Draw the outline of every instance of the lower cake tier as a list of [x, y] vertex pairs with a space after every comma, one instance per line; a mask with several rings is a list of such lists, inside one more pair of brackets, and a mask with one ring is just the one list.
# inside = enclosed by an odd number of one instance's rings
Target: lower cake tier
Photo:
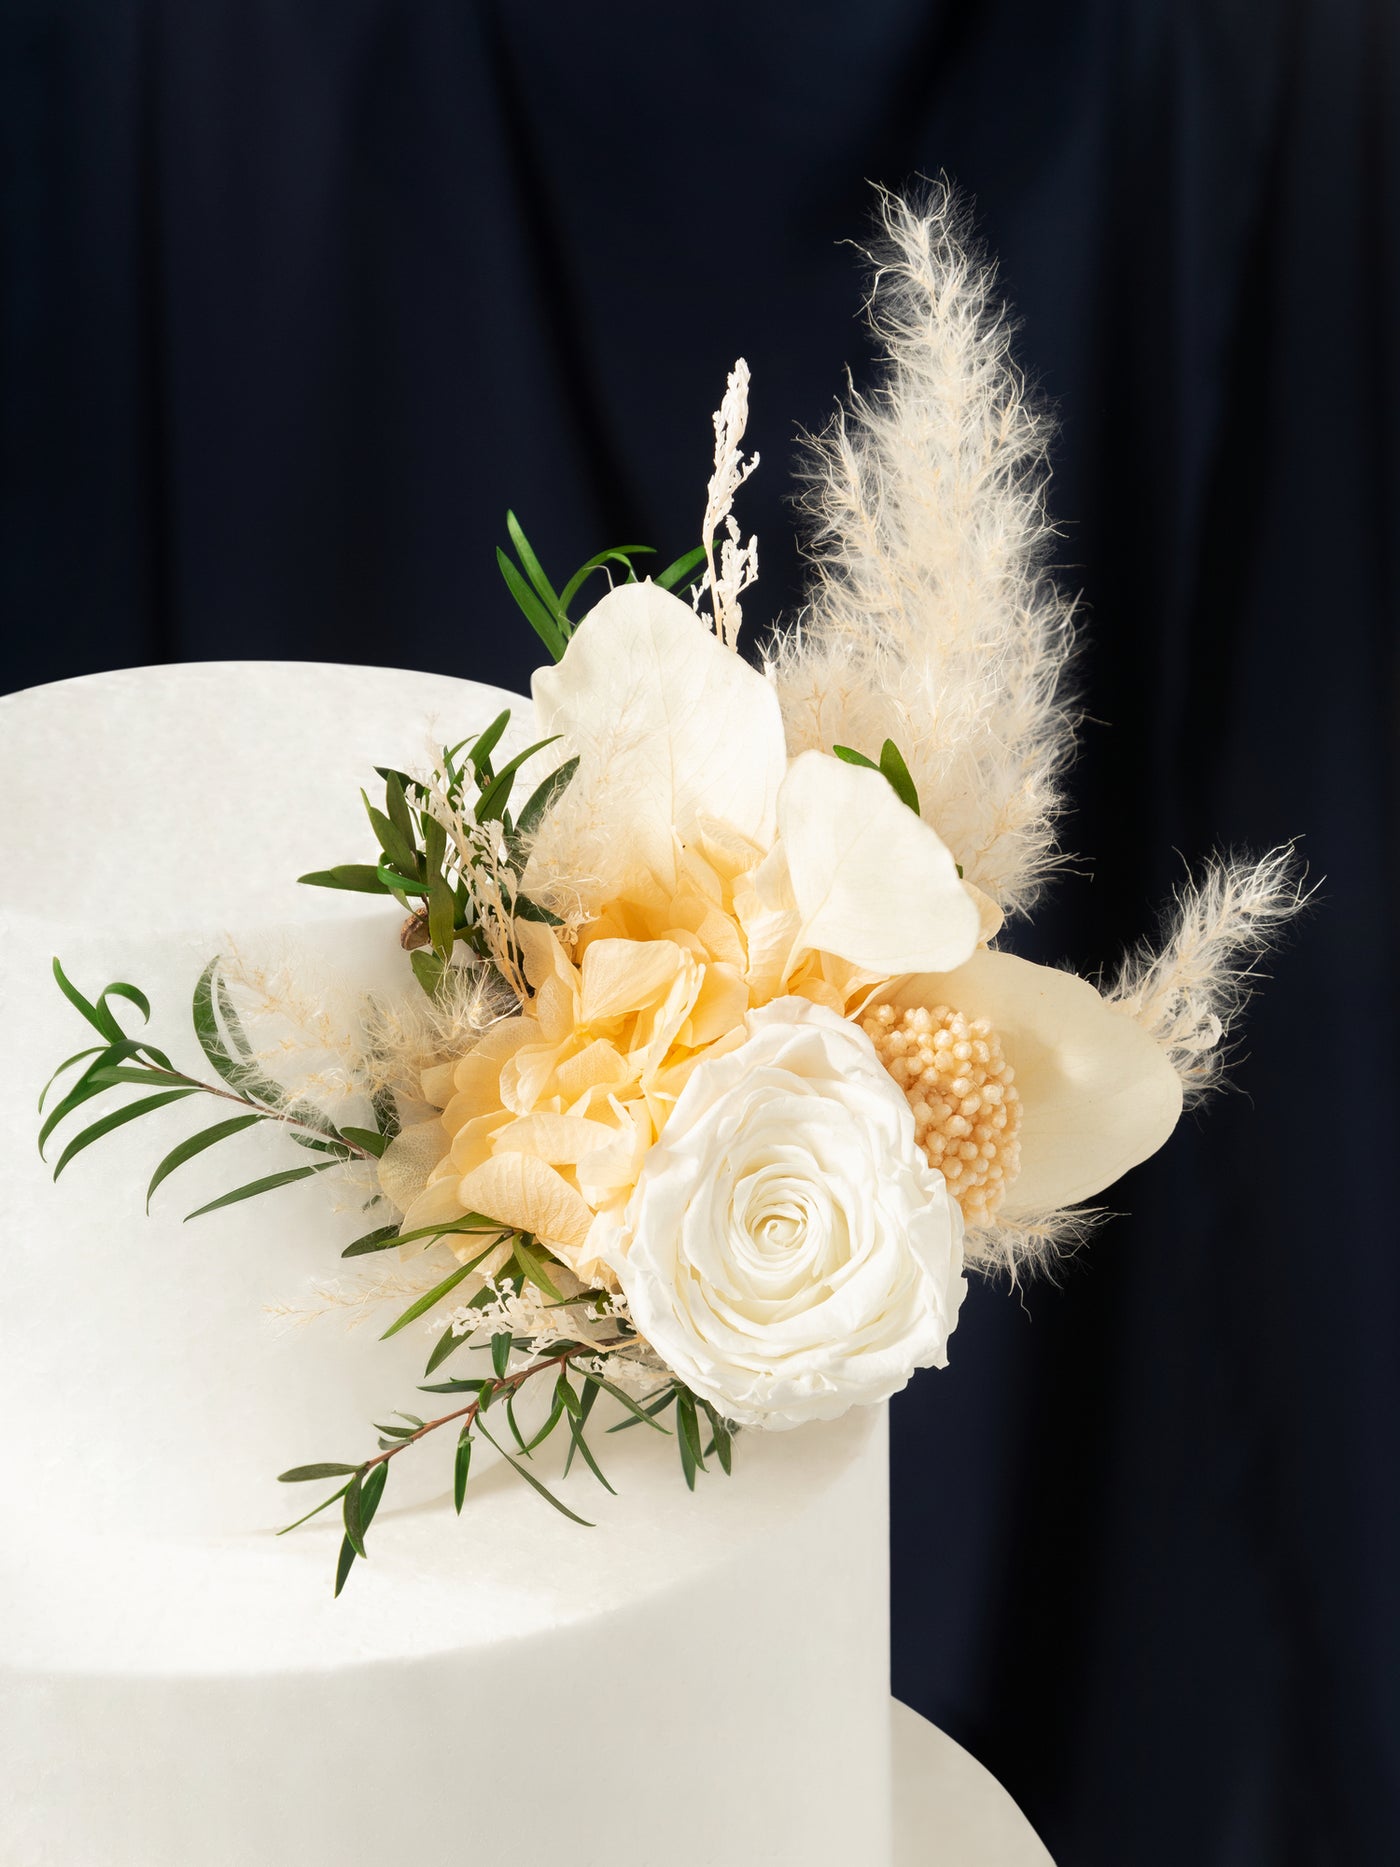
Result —
[[672, 1440], [639, 1428], [600, 1442], [614, 1498], [581, 1470], [553, 1489], [595, 1528], [569, 1523], [500, 1464], [473, 1479], [461, 1520], [442, 1504], [381, 1514], [342, 1597], [330, 1596], [339, 1527], [319, 1518], [293, 1534], [183, 1543], [92, 1537], [3, 1549], [0, 1585], [11, 1610], [0, 1644], [0, 1858], [7, 1867], [402, 1867], [440, 1860], [528, 1867], [889, 1867], [893, 1859], [889, 1734], [886, 1430], [883, 1408], [792, 1433], [740, 1436], [732, 1480], [715, 1473], [686, 1491]]

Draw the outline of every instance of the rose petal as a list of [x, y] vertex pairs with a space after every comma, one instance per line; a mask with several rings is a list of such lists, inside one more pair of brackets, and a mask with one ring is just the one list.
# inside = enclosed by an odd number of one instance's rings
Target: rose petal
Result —
[[801, 921], [801, 944], [837, 955], [862, 968], [885, 975], [918, 970], [949, 970], [967, 959], [977, 945], [979, 909], [961, 883], [953, 857], [932, 829], [898, 798], [882, 774], [817, 752], [806, 752], [792, 763], [778, 799], [779, 848], [785, 858], [792, 893]]
[[578, 783], [605, 797], [619, 829], [642, 862], [664, 877], [675, 877], [675, 834], [687, 839], [705, 818], [717, 818], [765, 850], [773, 840], [777, 794], [786, 764], [783, 732], [777, 696], [763, 677], [721, 644], [685, 603], [649, 582], [621, 585], [604, 597], [576, 628], [561, 663], [535, 672], [532, 688], [540, 737], [562, 733], [584, 762]]
[[1001, 1208], [1008, 1218], [1051, 1210], [1092, 1197], [1157, 1150], [1173, 1131], [1183, 1106], [1179, 1079], [1156, 1042], [1082, 978], [1002, 953], [982, 949], [954, 972], [905, 980], [886, 997], [898, 1006], [946, 1004], [971, 1017], [987, 1017], [1000, 1037], [1022, 1101], [1021, 1168]]

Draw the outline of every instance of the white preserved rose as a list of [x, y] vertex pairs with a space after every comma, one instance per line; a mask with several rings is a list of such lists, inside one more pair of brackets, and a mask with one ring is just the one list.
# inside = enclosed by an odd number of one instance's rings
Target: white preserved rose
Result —
[[859, 1027], [806, 999], [784, 998], [748, 1014], [739, 1046], [698, 1064], [644, 1163], [626, 1212], [614, 1265], [637, 1326], [676, 1375], [727, 1418], [741, 1424], [784, 1429], [883, 1400], [906, 1385], [914, 1368], [946, 1365], [947, 1344], [964, 1292], [961, 1213], [917, 1145], [911, 1108]]

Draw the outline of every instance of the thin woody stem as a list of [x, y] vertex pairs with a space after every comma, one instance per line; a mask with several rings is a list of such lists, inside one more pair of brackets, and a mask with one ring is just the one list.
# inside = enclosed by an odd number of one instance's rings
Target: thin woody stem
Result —
[[322, 1141], [332, 1142], [353, 1157], [363, 1160], [371, 1158], [369, 1151], [341, 1136], [338, 1131], [328, 1134], [311, 1124], [283, 1114], [232, 1090], [190, 1077], [182, 1072], [167, 1070], [142, 1057], [141, 1064], [152, 1077], [187, 1085], [216, 1098], [227, 1100], [275, 1120], [281, 1126], [295, 1128]]
[[[521, 1370], [488, 1383], [489, 1400], [494, 1402], [501, 1394], [516, 1391], [528, 1380], [546, 1370], [558, 1368], [583, 1355], [595, 1355], [612, 1349], [617, 1343], [580, 1343], [572, 1346], [551, 1357], [533, 1363]], [[478, 1393], [470, 1403], [430, 1421], [365, 1463], [361, 1470], [362, 1477], [377, 1465], [385, 1464], [400, 1452], [442, 1426], [464, 1418], [472, 1426], [482, 1406], [482, 1394]]]

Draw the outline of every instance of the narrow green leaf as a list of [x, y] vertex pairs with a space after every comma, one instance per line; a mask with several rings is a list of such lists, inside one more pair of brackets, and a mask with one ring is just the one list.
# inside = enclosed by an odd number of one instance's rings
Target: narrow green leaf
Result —
[[713, 1438], [713, 1449], [716, 1453], [723, 1471], [729, 1476], [732, 1472], [732, 1432], [730, 1426], [710, 1403], [702, 1399], [700, 1403], [711, 1426]]
[[705, 1470], [695, 1399], [688, 1389], [677, 1388], [677, 1435], [682, 1443], [682, 1466], [687, 1469], [687, 1483], [694, 1489], [694, 1468]]
[[484, 1378], [472, 1377], [450, 1380], [439, 1383], [422, 1385], [418, 1391], [433, 1394], [456, 1393], [478, 1393], [484, 1388], [493, 1385], [492, 1381]]
[[419, 1228], [400, 1234], [400, 1242], [407, 1243], [461, 1234], [493, 1235], [500, 1240], [509, 1232], [509, 1228], [480, 1214], [468, 1213], [457, 1219]]
[[653, 580], [660, 588], [671, 590], [685, 587], [694, 577], [706, 560], [705, 547], [700, 546], [685, 554], [663, 570]]
[[401, 833], [387, 816], [372, 805], [362, 790], [361, 796], [372, 827], [381, 848], [391, 864], [406, 875], [417, 876], [419, 872], [417, 851], [412, 836]]
[[155, 1170], [148, 1186], [145, 1205], [148, 1212], [153, 1193], [162, 1182], [178, 1168], [204, 1151], [264, 1118], [255, 1112], [218, 1123], [185, 1140], [164, 1157]]
[[125, 1033], [105, 1004], [105, 992], [96, 1005], [90, 1003], [67, 978], [57, 957], [52, 962], [54, 977], [64, 995], [93, 1027], [110, 1043], [121, 1042], [125, 1037]]
[[499, 569], [514, 599], [556, 662], [562, 658], [567, 643], [557, 618], [540, 600], [503, 548], [498, 547], [496, 555]]
[[579, 767], [579, 757], [575, 756], [570, 758], [537, 786], [516, 820], [514, 839], [517, 844], [534, 832], [545, 815], [571, 783]]
[[577, 1450], [598, 1482], [612, 1495], [617, 1495], [616, 1491], [605, 1476], [585, 1438], [583, 1430], [578, 1421], [571, 1419], [570, 1424], [572, 1438], [571, 1451]]
[[328, 1170], [343, 1163], [338, 1160], [329, 1160], [324, 1162], [281, 1171], [246, 1184], [214, 1200], [186, 1215], [185, 1222]]
[[427, 900], [429, 936], [433, 950], [442, 960], [450, 958], [455, 941], [456, 902], [452, 889], [441, 873], [432, 874]]
[[478, 822], [484, 823], [501, 816], [507, 805], [517, 771], [530, 758], [557, 741], [557, 734], [528, 746], [517, 754], [498, 771], [477, 800], [475, 814]]
[[372, 1522], [387, 1484], [389, 1466], [386, 1461], [373, 1467], [364, 1481], [360, 1505], [360, 1524], [362, 1535], [367, 1532]]
[[445, 962], [436, 954], [423, 948], [410, 953], [410, 966], [422, 990], [431, 998], [435, 996], [442, 977]]
[[435, 1343], [429, 1357], [424, 1371], [426, 1376], [431, 1376], [454, 1351], [469, 1342], [471, 1338], [468, 1334], [457, 1334], [449, 1327], [444, 1330]]
[[578, 1372], [582, 1378], [606, 1391], [622, 1404], [632, 1417], [609, 1428], [610, 1432], [620, 1431], [629, 1426], [641, 1423], [666, 1436], [670, 1436], [670, 1429], [660, 1424], [656, 1416], [672, 1403], [677, 1391], [674, 1385], [669, 1386], [647, 1403], [640, 1404], [619, 1387], [596, 1372], [580, 1368]]
[[865, 755], [849, 747], [841, 745], [834, 745], [832, 749], [835, 756], [842, 761], [852, 765], [878, 771], [880, 767], [876, 762]]
[[[86, 1102], [114, 1085], [104, 1079], [105, 1074], [95, 1062], [89, 1065], [51, 1111], [41, 1126], [38, 1139], [38, 1149], [42, 1160], [46, 1143], [56, 1127], [71, 1113]], [[99, 1057], [107, 1055], [109, 1051], [99, 1051]]]
[[487, 1251], [459, 1266], [443, 1280], [409, 1306], [381, 1336], [380, 1340], [387, 1340], [424, 1314], [472, 1273], [494, 1247], [489, 1247]]
[[62, 1062], [48, 1080], [40, 1094], [38, 1101], [38, 1112], [42, 1114], [48, 1094], [59, 1077], [75, 1065], [93, 1057], [103, 1055], [109, 1047], [105, 1045], [99, 1045], [75, 1054]]
[[491, 754], [499, 742], [509, 723], [511, 712], [508, 708], [494, 719], [488, 727], [471, 742], [471, 748], [468, 755], [474, 771], [479, 779], [489, 774]]
[[377, 894], [387, 892], [374, 865], [356, 863], [340, 865], [334, 868], [306, 873], [297, 878], [300, 884], [347, 891]]
[[392, 1248], [399, 1243], [398, 1226], [390, 1224], [376, 1229], [361, 1236], [344, 1249], [340, 1255], [344, 1258], [357, 1257]]
[[493, 1334], [490, 1344], [490, 1353], [494, 1372], [498, 1380], [506, 1377], [512, 1343], [512, 1337], [509, 1331]]
[[514, 1249], [514, 1256], [523, 1276], [544, 1292], [553, 1302], [562, 1303], [565, 1299], [547, 1272], [541, 1255], [527, 1244], [523, 1237], [517, 1237]]
[[402, 775], [394, 771], [387, 771], [385, 777], [386, 812], [389, 820], [407, 848], [412, 849], [416, 846], [415, 826], [408, 804]]
[[541, 601], [552, 611], [557, 613], [560, 607], [560, 600], [544, 572], [513, 511], [508, 510], [506, 514], [507, 530], [524, 570]]
[[561, 614], [567, 619], [567, 613], [574, 598], [588, 577], [614, 562], [621, 563], [628, 573], [629, 580], [635, 580], [635, 572], [630, 559], [637, 555], [656, 555], [653, 547], [639, 545], [625, 545], [605, 550], [592, 557], [574, 573], [560, 594], [558, 607]]
[[347, 1487], [343, 1504], [343, 1517], [346, 1538], [360, 1557], [365, 1555], [362, 1519], [363, 1476], [358, 1471]]
[[343, 1487], [338, 1491], [331, 1494], [297, 1519], [278, 1530], [275, 1534], [279, 1536], [287, 1534], [293, 1530], [328, 1508], [343, 1497], [348, 1487]]
[[454, 1466], [454, 1504], [456, 1513], [460, 1516], [464, 1503], [469, 1473], [472, 1449], [471, 1424], [469, 1420], [462, 1428], [456, 1448]]
[[144, 1021], [149, 1022], [151, 1011], [150, 1003], [146, 995], [135, 986], [125, 982], [113, 982], [105, 988], [99, 1000], [97, 1009], [101, 1012], [107, 1009], [106, 1001], [113, 996], [119, 997], [133, 1004], [142, 1014]]
[[278, 1475], [278, 1482], [293, 1483], [316, 1481], [335, 1476], [352, 1476], [361, 1470], [360, 1466], [351, 1464], [322, 1462], [291, 1468]]
[[479, 1414], [476, 1427], [490, 1443], [494, 1445], [506, 1463], [550, 1504], [563, 1515], [583, 1527], [596, 1527], [558, 1500], [540, 1480], [523, 1465], [504, 1450], [482, 1422]]
[[338, 1131], [346, 1141], [363, 1149], [368, 1153], [376, 1157], [381, 1156], [388, 1144], [387, 1139], [379, 1131], [348, 1125]]
[[906, 763], [898, 748], [892, 740], [886, 739], [882, 747], [879, 768], [901, 800], [918, 816], [920, 809], [918, 793]]
[[112, 1131], [171, 1102], [199, 1092], [193, 1088], [175, 1088], [137, 1101], [107, 1115], [82, 1132], [66, 1146], [55, 1167], [53, 1176], [56, 1180], [70, 1161], [85, 1148]]
[[337, 1568], [334, 1593], [337, 1598], [342, 1591], [356, 1557], [356, 1550], [347, 1534], [342, 1543]]

